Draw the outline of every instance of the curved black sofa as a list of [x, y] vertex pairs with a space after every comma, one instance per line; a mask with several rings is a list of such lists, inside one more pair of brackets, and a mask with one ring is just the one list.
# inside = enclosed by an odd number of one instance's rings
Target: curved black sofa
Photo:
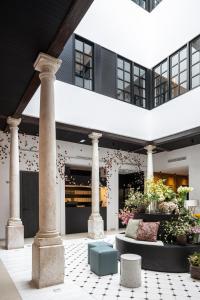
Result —
[[119, 252], [119, 254], [132, 253], [140, 255], [142, 258], [142, 268], [144, 269], [163, 272], [178, 273], [184, 273], [189, 271], [189, 267], [188, 256], [196, 251], [200, 252], [200, 245], [195, 245], [189, 244], [185, 246], [173, 245], [166, 245], [162, 246], [154, 245], [148, 245], [140, 243], [136, 243], [129, 241], [123, 240], [122, 234], [118, 235], [120, 236], [116, 236], [116, 248]]

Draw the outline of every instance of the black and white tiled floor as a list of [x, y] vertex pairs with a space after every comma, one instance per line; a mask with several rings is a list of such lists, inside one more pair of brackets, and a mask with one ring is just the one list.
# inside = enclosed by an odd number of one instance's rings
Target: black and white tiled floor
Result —
[[[31, 245], [26, 245], [24, 249], [14, 250], [0, 250], [0, 257], [7, 268], [14, 282], [18, 289], [22, 299], [35, 300], [51, 300], [55, 299], [82, 300], [126, 300], [130, 299], [143, 300], [183, 300], [185, 299], [200, 300], [200, 281], [191, 279], [189, 274], [169, 273], [171, 274], [142, 270], [142, 287], [135, 289], [131, 289], [123, 287], [119, 285], [119, 274], [111, 275], [100, 277], [92, 273], [87, 263], [87, 243], [92, 240], [84, 238], [78, 239], [64, 240], [65, 250], [65, 283], [60, 285], [39, 290], [32, 288], [29, 283], [31, 279]], [[114, 236], [108, 236], [105, 240], [114, 243]]]

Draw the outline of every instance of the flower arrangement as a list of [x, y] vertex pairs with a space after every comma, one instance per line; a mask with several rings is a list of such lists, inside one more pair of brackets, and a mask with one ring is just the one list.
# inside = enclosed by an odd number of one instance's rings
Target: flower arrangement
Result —
[[150, 204], [150, 200], [148, 199], [147, 195], [137, 190], [136, 192], [134, 189], [130, 189], [129, 193], [128, 194], [128, 198], [125, 202], [125, 207], [130, 209], [134, 212], [145, 212], [145, 211], [149, 205]]
[[176, 195], [172, 189], [168, 186], [164, 184], [165, 180], [160, 179], [156, 180], [153, 178], [152, 178], [146, 181], [146, 190], [148, 198], [149, 199], [152, 201], [162, 202], [165, 201], [170, 201], [176, 198]]
[[186, 201], [187, 195], [188, 193], [193, 191], [193, 188], [188, 186], [179, 186], [177, 190], [178, 197], [179, 201], [179, 205], [180, 207], [182, 206], [183, 208], [184, 204], [185, 199]]
[[195, 225], [197, 226], [193, 226], [191, 229], [191, 233], [196, 234], [200, 234], [200, 225]]
[[160, 212], [167, 213], [172, 213], [177, 214], [179, 213], [179, 209], [177, 204], [175, 202], [169, 201], [170, 202], [163, 201], [165, 202], [161, 202], [158, 207]]
[[190, 255], [188, 259], [189, 259], [190, 264], [193, 266], [200, 267], [200, 252], [195, 252], [194, 254]]
[[121, 220], [123, 225], [127, 225], [129, 221], [129, 219], [133, 219], [134, 218], [134, 214], [130, 209], [126, 208], [122, 209], [120, 209], [119, 215], [119, 219]]

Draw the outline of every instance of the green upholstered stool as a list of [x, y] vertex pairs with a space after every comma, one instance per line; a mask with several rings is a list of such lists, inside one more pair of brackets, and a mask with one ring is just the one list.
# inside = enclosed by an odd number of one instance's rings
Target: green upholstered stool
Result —
[[88, 243], [88, 264], [90, 264], [90, 249], [94, 247], [107, 246], [112, 247], [114, 246], [110, 243], [102, 241], [98, 241], [100, 242], [94, 242]]
[[90, 249], [90, 263], [91, 271], [98, 275], [98, 276], [102, 276], [112, 274], [114, 274], [118, 272], [118, 251], [110, 247], [106, 246], [102, 246], [98, 247], [94, 247]]

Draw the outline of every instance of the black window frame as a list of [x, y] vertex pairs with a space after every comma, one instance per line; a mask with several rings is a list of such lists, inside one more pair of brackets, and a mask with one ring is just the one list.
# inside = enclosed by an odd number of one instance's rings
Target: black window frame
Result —
[[[194, 38], [194, 39], [190, 41], [189, 46], [189, 61], [190, 61], [189, 65], [189, 69], [190, 85], [190, 89], [192, 90], [200, 86], [200, 49], [195, 51], [196, 52], [192, 52], [192, 43], [193, 43], [197, 40], [199, 40], [200, 43], [200, 35], [198, 35], [198, 36]], [[199, 73], [198, 73], [194, 75], [192, 74], [192, 70], [194, 66], [197, 66], [195, 65], [199, 65]], [[194, 63], [192, 62], [193, 60], [193, 56], [197, 53], [199, 52], [199, 59], [198, 61]], [[199, 78], [199, 84], [194, 86], [193, 88], [192, 80], [197, 77]]]
[[[93, 43], [90, 41], [77, 35], [75, 35], [74, 38], [74, 85], [87, 90], [93, 91], [94, 89], [94, 43]], [[83, 76], [78, 75], [76, 72], [76, 65], [79, 65], [85, 67], [84, 60], [85, 56], [86, 56], [92, 59], [91, 60], [92, 66], [88, 68], [92, 75], [89, 78], [89, 79], [85, 77], [86, 72], [84, 70]], [[76, 41], [81, 41], [79, 42], [83, 43], [83, 51], [76, 49]], [[78, 53], [83, 56], [83, 63], [80, 62], [76, 60], [76, 53]], [[92, 50], [92, 54], [91, 55], [86, 52], [85, 51], [85, 45], [86, 45], [90, 46]], [[83, 86], [76, 84], [76, 77], [81, 78], [83, 81]], [[85, 81], [87, 80], [91, 81], [91, 88], [89, 88], [85, 86]]]
[[[167, 58], [163, 60], [152, 69], [153, 76], [152, 80], [153, 92], [153, 107], [157, 107], [169, 101], [169, 65], [168, 60]], [[165, 68], [163, 72], [163, 65], [166, 64], [166, 70]], [[156, 73], [156, 71], [159, 67], [160, 71], [159, 73]], [[167, 75], [167, 77], [162, 76], [166, 73]], [[159, 94], [158, 92], [159, 90]]]
[[[132, 62], [129, 60], [119, 55], [117, 55], [116, 72], [116, 98], [121, 101], [123, 101], [130, 104], [131, 102], [132, 104]], [[129, 93], [125, 88], [125, 83], [129, 83], [130, 89]], [[125, 63], [128, 63], [130, 66], [130, 72], [125, 69]], [[119, 67], [118, 63], [118, 59], [119, 60], [123, 61], [123, 68]], [[126, 80], [125, 79], [125, 74], [129, 74], [130, 76], [130, 81]], [[123, 78], [120, 78], [118, 75], [118, 71], [121, 71], [123, 74]], [[120, 90], [123, 96], [124, 97], [120, 98], [118, 97], [118, 93]], [[120, 88], [118, 84], [119, 82], [120, 81], [121, 81], [123, 85], [123, 88]], [[129, 94], [129, 100], [131, 101], [126, 101], [125, 96], [127, 94]]]
[[[144, 67], [136, 63], [133, 63], [132, 66], [132, 91], [133, 89], [132, 96], [132, 102], [133, 104], [142, 108], [147, 108], [148, 104], [147, 103], [147, 68]], [[138, 68], [139, 70], [139, 74], [138, 76], [136, 72], [135, 74], [135, 68]], [[139, 84], [136, 84], [135, 76], [136, 77], [139, 79]], [[141, 70], [145, 71], [144, 72], [144, 76], [141, 75]], [[135, 93], [136, 89], [138, 89], [139, 95]], [[144, 85], [144, 86], [140, 84], [142, 82], [146, 83]], [[143, 91], [144, 93], [145, 96], [143, 96]], [[139, 100], [139, 104], [138, 102]]]
[[[169, 88], [170, 92], [170, 99], [173, 99], [185, 93], [189, 90], [188, 83], [189, 76], [188, 63], [189, 58], [188, 55], [188, 47], [186, 43], [185, 45], [180, 48], [175, 52], [171, 55], [169, 56], [170, 66], [170, 83]], [[182, 59], [181, 56], [181, 52], [185, 49], [186, 54], [185, 58]], [[178, 80], [176, 86], [171, 85], [174, 83], [172, 81], [176, 76]], [[173, 64], [173, 57], [174, 57], [177, 56], [178, 58], [178, 59], [177, 63]], [[181, 92], [181, 88], [184, 83], [186, 84], [186, 87], [184, 92]], [[181, 74], [182, 74], [184, 73], [186, 74], [186, 78], [185, 80], [181, 80]], [[181, 65], [184, 61], [185, 63], [185, 69], [181, 70]], [[177, 94], [174, 96], [173, 97], [172, 91], [176, 90], [174, 89], [177, 88]], [[172, 75], [173, 70], [176, 66], [177, 68], [177, 73], [173, 74]]]

